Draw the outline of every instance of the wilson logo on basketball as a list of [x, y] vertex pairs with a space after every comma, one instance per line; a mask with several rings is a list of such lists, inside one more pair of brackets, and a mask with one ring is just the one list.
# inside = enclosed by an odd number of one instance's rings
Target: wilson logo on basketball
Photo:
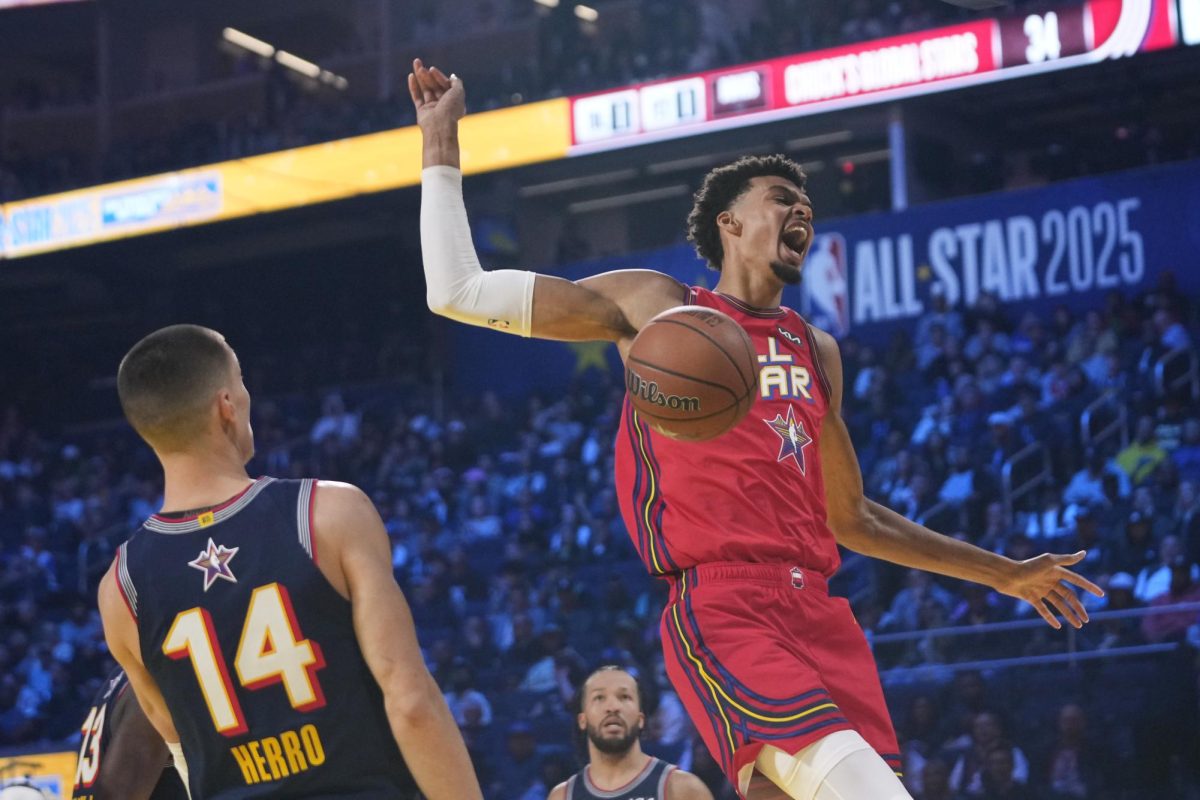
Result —
[[670, 394], [665, 394], [659, 391], [657, 382], [647, 381], [630, 368], [626, 368], [626, 375], [627, 388], [630, 393], [653, 405], [674, 410], [681, 410], [689, 412], [699, 411], [701, 407], [700, 399], [694, 396], [688, 397]]

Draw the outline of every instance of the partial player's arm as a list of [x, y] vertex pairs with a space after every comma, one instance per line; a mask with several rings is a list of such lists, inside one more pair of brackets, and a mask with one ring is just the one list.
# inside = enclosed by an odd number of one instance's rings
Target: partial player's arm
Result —
[[566, 792], [567, 782], [564, 781], [555, 786], [547, 796], [547, 800], [566, 800]]
[[167, 743], [179, 743], [179, 737], [161, 691], [141, 660], [139, 638], [136, 622], [120, 593], [115, 573], [116, 565], [116, 560], [102, 579], [98, 592], [98, 603], [107, 644], [111, 653], [126, 673], [142, 710], [161, 738]]
[[814, 331], [819, 357], [831, 384], [830, 408], [822, 426], [820, 452], [824, 475], [829, 524], [839, 543], [853, 551], [895, 563], [986, 585], [1029, 602], [1052, 627], [1061, 628], [1050, 607], [1077, 628], [1089, 619], [1086, 611], [1073, 592], [1063, 582], [1071, 582], [1099, 596], [1104, 593], [1096, 585], [1066, 568], [1082, 560], [1084, 552], [1068, 555], [1044, 554], [1021, 563], [932, 531], [865, 497], [861, 473], [849, 434], [841, 415], [842, 375], [840, 352], [833, 337], [822, 331]]
[[382, 690], [386, 712], [397, 743], [424, 796], [434, 800], [469, 800], [483, 797], [464, 742], [441, 693], [423, 661], [410, 610], [392, 572], [388, 538], [378, 513], [364, 492], [348, 484], [320, 482], [314, 506], [314, 531], [321, 556], [320, 568], [337, 590], [350, 599], [356, 637], [365, 661]]
[[408, 83], [423, 135], [421, 235], [428, 305], [435, 313], [465, 323], [543, 339], [613, 341], [624, 351], [642, 325], [660, 312], [685, 303], [686, 287], [667, 275], [647, 270], [628, 270], [612, 272], [575, 282], [552, 276], [517, 270], [483, 271], [473, 245], [462, 194], [462, 176], [459, 166], [458, 122], [465, 113], [465, 97], [461, 81], [425, 67], [417, 59]]
[[708, 788], [696, 775], [676, 768], [669, 775], [667, 781], [667, 796], [674, 800], [713, 800], [713, 796]]
[[145, 800], [150, 797], [170, 760], [170, 753], [164, 740], [143, 712], [132, 689], [123, 693], [113, 702], [110, 738], [105, 747], [93, 793], [96, 800]]

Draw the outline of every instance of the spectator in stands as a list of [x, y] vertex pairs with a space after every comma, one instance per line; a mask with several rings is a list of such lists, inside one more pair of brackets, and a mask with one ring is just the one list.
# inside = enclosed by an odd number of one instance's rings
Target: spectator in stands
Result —
[[345, 444], [355, 441], [359, 434], [360, 420], [358, 415], [346, 411], [345, 404], [340, 394], [332, 393], [325, 398], [322, 405], [323, 413], [313, 426], [309, 436], [313, 444], [319, 444], [332, 437], [341, 443]]
[[1129, 517], [1124, 527], [1125, 535], [1113, 549], [1108, 565], [1111, 571], [1122, 571], [1136, 576], [1144, 569], [1158, 560], [1158, 549], [1151, 534], [1151, 522], [1140, 512], [1135, 511]]
[[[1100, 634], [1095, 649], [1110, 649], [1130, 646], [1142, 643], [1142, 637], [1138, 620], [1134, 618], [1120, 618], [1099, 620], [1096, 631]], [[1123, 611], [1135, 608], [1140, 605], [1134, 596], [1135, 578], [1128, 573], [1118, 572], [1110, 577], [1105, 586], [1106, 595], [1100, 606], [1091, 609], [1097, 611]]]
[[1200, 482], [1200, 418], [1191, 417], [1184, 422], [1180, 444], [1171, 452], [1170, 457], [1177, 469], [1180, 479], [1187, 481]]
[[[915, 794], [920, 794], [925, 786], [925, 771], [929, 760], [937, 754], [945, 737], [937, 705], [929, 695], [921, 694], [913, 698], [907, 718], [901, 730], [901, 753], [906, 786]], [[948, 779], [949, 769], [947, 765], [946, 771]]]
[[510, 724], [507, 729], [503, 752], [498, 760], [498, 766], [494, 771], [495, 777], [487, 792], [487, 797], [498, 798], [519, 797], [540, 778], [540, 761], [537, 754], [537, 743], [531, 726], [527, 721], [519, 720]]
[[1154, 312], [1153, 323], [1158, 334], [1161, 347], [1166, 351], [1186, 349], [1191, 349], [1191, 338], [1186, 327], [1182, 323], [1174, 312], [1165, 307]]
[[1092, 800], [1111, 793], [1112, 773], [1110, 768], [1112, 755], [1101, 748], [1087, 733], [1087, 714], [1078, 704], [1070, 703], [1060, 709], [1057, 719], [1057, 738], [1040, 773], [1048, 790], [1047, 800]]
[[962, 800], [963, 796], [955, 791], [950, 784], [951, 767], [946, 761], [940, 758], [933, 758], [925, 762], [921, 771], [920, 782], [920, 787], [912, 789], [915, 800]]
[[1197, 488], [1197, 482], [1190, 480], [1182, 480], [1178, 487], [1172, 518], [1174, 529], [1183, 541], [1186, 555], [1191, 562], [1200, 564], [1200, 492]]
[[978, 499], [982, 489], [977, 471], [971, 461], [969, 449], [963, 445], [952, 445], [949, 449], [949, 464], [950, 470], [938, 493], [938, 499], [952, 506], [959, 507]]
[[[1120, 472], [1120, 478], [1124, 484], [1128, 485], [1128, 476], [1112, 463], [1107, 461], [1097, 448], [1089, 448], [1085, 455], [1085, 466], [1073, 475], [1062, 495], [1063, 502], [1069, 505], [1084, 505], [1101, 506], [1108, 505], [1109, 501], [1104, 490], [1104, 476], [1115, 471]], [[1128, 496], [1129, 489], [1120, 492], [1121, 496]]]
[[1200, 580], [1200, 566], [1187, 560], [1180, 537], [1172, 535], [1164, 538], [1159, 548], [1157, 565], [1147, 565], [1138, 573], [1134, 593], [1138, 600], [1144, 603], [1149, 603], [1172, 589], [1175, 584], [1174, 574], [1180, 564], [1184, 565], [1193, 581]]
[[1137, 419], [1134, 441], [1118, 453], [1116, 461], [1134, 486], [1142, 485], [1150, 479], [1158, 465], [1168, 457], [1166, 452], [1154, 439], [1155, 425], [1153, 417], [1143, 416]]
[[[1166, 591], [1153, 598], [1149, 603], [1151, 607], [1200, 602], [1200, 570], [1180, 553], [1173, 557], [1169, 565], [1169, 585]], [[1193, 610], [1150, 615], [1143, 618], [1142, 631], [1147, 641], [1154, 643], [1181, 640], [1188, 634], [1188, 629], [1200, 622], [1200, 613]]]
[[491, 705], [484, 694], [476, 689], [474, 672], [465, 658], [456, 658], [447, 682], [449, 690], [445, 695], [446, 702], [457, 724], [462, 728], [468, 724], [468, 708], [472, 708], [472, 713], [479, 715], [472, 720], [475, 726], [487, 726], [491, 724], [493, 716]]
[[985, 765], [980, 777], [980, 792], [967, 792], [968, 797], [978, 797], [984, 800], [1036, 800], [1036, 794], [1028, 788], [1025, 782], [1017, 779], [1017, 764], [1016, 757], [1020, 750], [1001, 744], [988, 751], [985, 758]]
[[881, 617], [879, 627], [880, 631], [910, 631], [919, 629], [919, 621], [922, 608], [928, 600], [940, 606], [947, 614], [953, 602], [953, 595], [934, 580], [932, 574], [921, 570], [912, 569], [908, 571], [905, 588], [899, 591], [894, 598], [889, 609]]
[[[1006, 789], [1006, 783], [997, 779], [1005, 776], [1017, 784], [1026, 785], [1029, 778], [1029, 763], [1021, 749], [1008, 743], [1003, 736], [1003, 729], [998, 715], [992, 712], [984, 711], [976, 715], [972, 722], [970, 736], [965, 748], [956, 760], [950, 776], [951, 788], [972, 797], [987, 797], [990, 790], [993, 797], [1006, 797], [995, 794], [996, 788]], [[1005, 761], [1007, 776], [998, 774], [998, 762], [993, 762], [992, 755], [995, 750], [1008, 750]], [[989, 781], [985, 784], [985, 774], [989, 775]]]

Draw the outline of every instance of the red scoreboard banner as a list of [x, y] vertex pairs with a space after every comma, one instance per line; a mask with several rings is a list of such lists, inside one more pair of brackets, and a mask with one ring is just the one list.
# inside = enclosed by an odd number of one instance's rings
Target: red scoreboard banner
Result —
[[1175, 0], [1090, 0], [1085, 4], [1001, 19], [983, 19], [974, 22], [669, 79], [571, 98], [571, 155], [575, 155], [912, 96], [1085, 65], [1177, 45], [1179, 34]]

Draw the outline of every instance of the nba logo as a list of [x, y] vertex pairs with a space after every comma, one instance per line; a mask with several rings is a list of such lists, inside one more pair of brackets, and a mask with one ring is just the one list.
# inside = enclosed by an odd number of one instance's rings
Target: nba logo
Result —
[[804, 271], [803, 309], [806, 316], [818, 327], [828, 330], [833, 336], [840, 338], [848, 333], [850, 328], [850, 310], [846, 240], [840, 233], [816, 235]]

